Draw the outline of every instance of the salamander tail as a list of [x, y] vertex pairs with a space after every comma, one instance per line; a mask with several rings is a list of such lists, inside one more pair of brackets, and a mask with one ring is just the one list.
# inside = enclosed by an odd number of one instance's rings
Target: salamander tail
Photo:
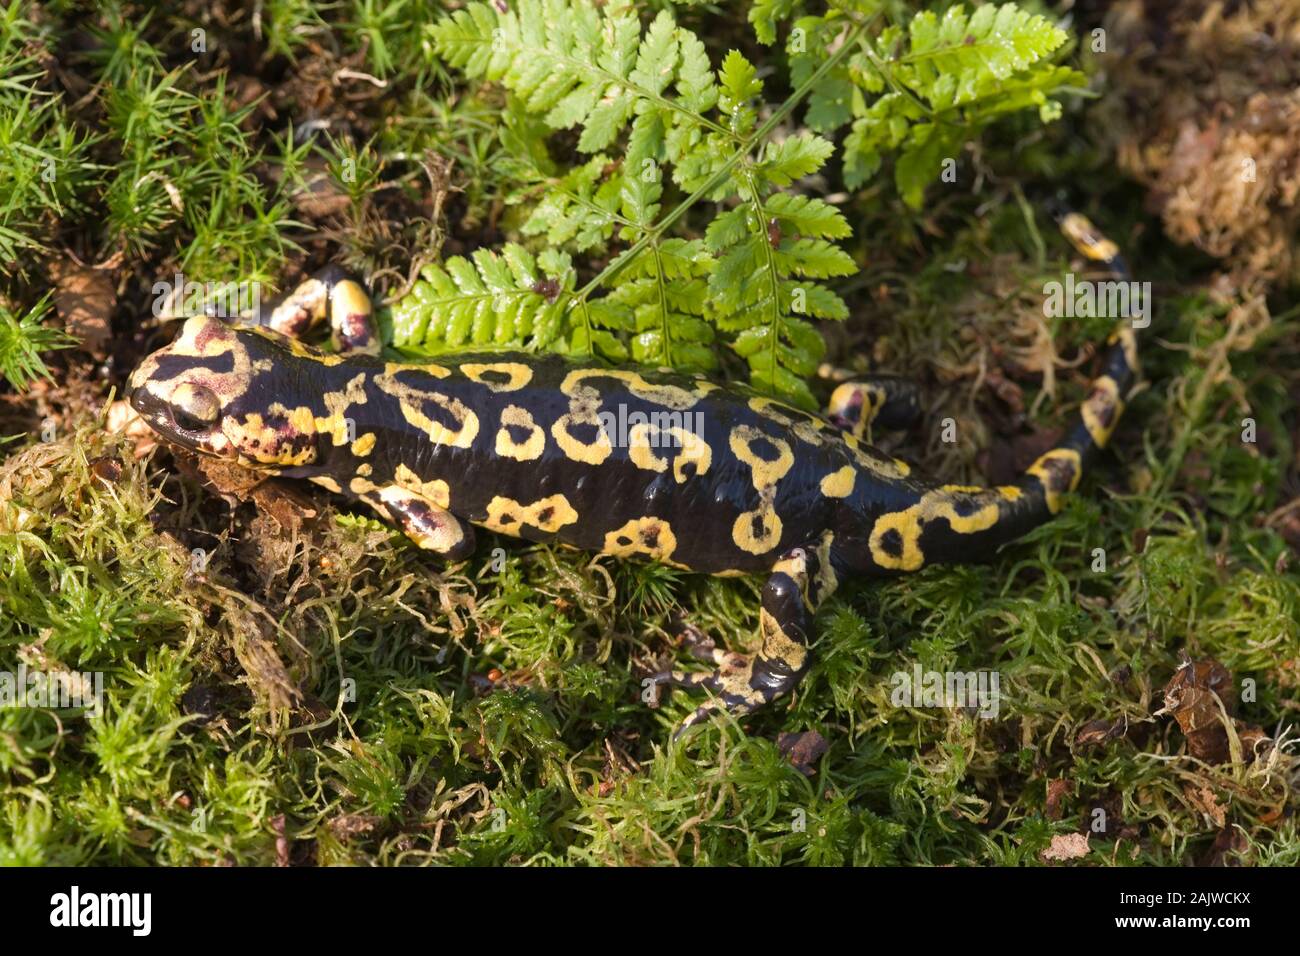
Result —
[[[1016, 539], [1059, 513], [1099, 450], [1108, 444], [1139, 375], [1136, 331], [1145, 326], [1150, 302], [1140, 302], [1140, 319], [1121, 318], [1109, 338], [1099, 374], [1060, 443], [1040, 456], [1015, 484], [991, 488], [944, 485], [920, 490], [916, 502], [905, 510], [879, 516], [872, 526], [868, 551], [877, 569], [909, 571], [933, 563], [962, 563], [987, 554], [1000, 545]], [[1113, 279], [1084, 286], [1070, 279], [1070, 289], [1106, 294], [1108, 301], [1118, 301], [1122, 291], [1130, 307], [1115, 310], [1120, 315], [1132, 314], [1134, 284], [1116, 245], [1102, 235], [1088, 219], [1075, 211], [1053, 211], [1063, 233], [1086, 257], [1111, 271]]]

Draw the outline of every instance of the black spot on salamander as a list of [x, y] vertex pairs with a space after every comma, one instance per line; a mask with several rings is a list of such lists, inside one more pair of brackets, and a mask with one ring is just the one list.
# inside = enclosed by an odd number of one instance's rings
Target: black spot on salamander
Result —
[[158, 371], [155, 376], [161, 379], [169, 379], [196, 369], [202, 369], [221, 374], [231, 373], [234, 369], [234, 355], [230, 351], [214, 356], [199, 357], [178, 355], [161, 355], [156, 358]]
[[766, 437], [760, 436], [751, 440], [749, 444], [750, 452], [763, 461], [769, 463], [777, 461], [781, 455], [780, 449]]
[[626, 535], [621, 535], [616, 539], [616, 543], [621, 547], [626, 547], [632, 544], [632, 539]]
[[657, 525], [642, 531], [642, 540], [646, 546], [653, 549], [658, 545], [660, 534], [660, 529]]
[[412, 499], [405, 502], [404, 508], [408, 516], [419, 526], [423, 528], [435, 527], [437, 523], [431, 510], [426, 503]]
[[881, 537], [880, 544], [881, 549], [887, 554], [894, 557], [901, 556], [903, 548], [903, 540], [901, 535], [897, 529], [888, 529]]
[[755, 539], [763, 539], [765, 532], [765, 528], [762, 514], [756, 513], [751, 518], [751, 525], [752, 533]]
[[571, 423], [568, 427], [568, 432], [573, 439], [585, 445], [591, 445], [597, 442], [601, 433], [601, 427], [599, 423]]
[[1109, 393], [1099, 389], [1094, 389], [1088, 398], [1086, 403], [1094, 410], [1098, 421], [1103, 427], [1108, 428], [1112, 425], [1117, 410], [1115, 404], [1110, 398]]
[[485, 383], [500, 384], [507, 384], [513, 379], [509, 372], [498, 369], [486, 369], [479, 372], [479, 379]]
[[291, 425], [287, 416], [281, 413], [268, 413], [263, 418], [264, 425], [275, 432], [276, 440], [267, 443], [271, 448], [278, 449], [286, 448], [296, 452], [301, 451], [310, 445], [313, 440], [312, 436], [305, 435], [298, 431]]
[[1045, 459], [1042, 466], [1047, 474], [1047, 485], [1053, 492], [1064, 493], [1069, 491], [1075, 477], [1075, 467], [1070, 461], [1057, 457]]
[[520, 445], [527, 441], [532, 435], [532, 430], [528, 426], [511, 424], [504, 426], [510, 438], [516, 445]]
[[544, 525], [550, 521], [554, 514], [554, 507], [548, 506], [540, 511], [537, 515], [535, 523], [540, 526]]

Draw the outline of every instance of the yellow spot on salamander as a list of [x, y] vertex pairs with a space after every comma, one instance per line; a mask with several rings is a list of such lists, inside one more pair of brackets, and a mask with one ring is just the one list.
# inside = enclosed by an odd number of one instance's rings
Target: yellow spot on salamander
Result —
[[311, 409], [306, 406], [297, 406], [288, 415], [289, 426], [297, 432], [305, 434], [315, 434], [315, 417]]
[[424, 363], [408, 363], [386, 362], [384, 372], [384, 377], [391, 380], [397, 374], [410, 371], [419, 371], [441, 379], [451, 375], [451, 370], [445, 366], [430, 362]]
[[369, 455], [373, 450], [375, 446], [377, 438], [376, 433], [371, 432], [361, 436], [353, 443], [351, 448], [352, 454], [358, 457], [364, 457]]
[[[401, 412], [406, 421], [426, 436], [432, 444], [458, 448], [470, 448], [480, 428], [478, 416], [459, 399], [428, 388], [421, 388], [396, 378], [393, 372], [376, 377], [375, 382], [381, 390], [397, 398]], [[440, 407], [452, 424], [434, 420], [425, 411], [426, 402]], [[414, 370], [429, 371], [432, 366], [397, 366], [397, 371]]]
[[450, 489], [448, 483], [442, 479], [434, 479], [425, 483], [417, 474], [404, 464], [398, 464], [394, 474], [394, 480], [398, 486], [423, 498], [444, 509], [450, 509]]
[[[497, 455], [524, 462], [534, 460], [542, 456], [545, 446], [545, 433], [537, 424], [528, 410], [519, 405], [509, 405], [502, 412], [500, 418], [500, 427], [495, 437], [495, 451]], [[527, 429], [527, 437], [517, 442], [512, 434], [512, 429]]]
[[669, 466], [669, 459], [656, 454], [654, 450], [661, 444], [658, 428], [653, 429], [653, 437], [651, 426], [644, 424], [637, 424], [630, 429], [628, 437], [628, 455], [633, 464], [642, 469], [657, 472], [665, 472]]
[[851, 494], [854, 488], [857, 472], [853, 466], [846, 465], [836, 471], [825, 476], [820, 483], [820, 489], [823, 495], [829, 498], [846, 498]]
[[483, 522], [488, 529], [515, 536], [520, 536], [522, 526], [527, 525], [548, 533], [558, 532], [564, 526], [575, 523], [578, 519], [578, 514], [563, 494], [555, 494], [526, 505], [510, 497], [496, 496], [487, 505], [487, 515]]
[[365, 404], [368, 400], [364, 387], [366, 379], [365, 373], [360, 373], [347, 382], [342, 391], [324, 393], [323, 398], [328, 414], [315, 420], [317, 432], [323, 435], [330, 435], [333, 446], [340, 447], [348, 444], [351, 430], [348, 426], [348, 411], [351, 406]]
[[874, 524], [868, 545], [873, 561], [883, 568], [913, 572], [923, 566], [925, 558], [920, 545], [920, 538], [926, 524], [945, 519], [953, 533], [974, 534], [993, 528], [1001, 514], [998, 502], [1003, 496], [975, 486], [948, 485], [924, 494], [916, 504], [900, 511], [882, 515]]
[[621, 527], [606, 534], [602, 551], [616, 557], [627, 557], [635, 555], [644, 555], [656, 561], [667, 561], [676, 550], [677, 540], [669, 522], [656, 517], [641, 517], [630, 520]]
[[805, 413], [768, 397], [758, 396], [749, 399], [748, 404], [751, 409], [765, 418], [790, 429], [803, 442], [816, 446], [826, 444], [827, 438], [824, 432], [831, 428], [827, 423], [820, 421]]
[[1060, 228], [1070, 241], [1088, 258], [1098, 261], [1109, 261], [1119, 254], [1118, 246], [1112, 241], [1104, 237], [1100, 230], [1085, 216], [1079, 213], [1071, 212], [1063, 217]]
[[869, 445], [865, 445], [852, 434], [842, 434], [842, 441], [851, 451], [855, 459], [863, 469], [875, 475], [889, 479], [907, 478], [911, 471], [910, 466], [902, 460], [886, 457]]
[[874, 524], [868, 544], [872, 559], [878, 565], [884, 568], [907, 571], [919, 569], [924, 564], [924, 557], [919, 546], [920, 530], [918, 510], [914, 507], [903, 511], [881, 515]]
[[[639, 468], [662, 473], [669, 469], [671, 456], [671, 465], [676, 482], [680, 484], [692, 477], [707, 472], [711, 464], [712, 454], [707, 442], [690, 430], [675, 426], [665, 429], [653, 424], [641, 424], [633, 425], [629, 432], [628, 454], [631, 461]], [[665, 449], [665, 455], [657, 454], [656, 449]]]
[[1140, 365], [1139, 361], [1136, 334], [1133, 328], [1125, 326], [1116, 330], [1108, 338], [1108, 344], [1120, 343], [1126, 364], [1135, 377], [1140, 374]]
[[581, 389], [590, 387], [582, 384], [585, 380], [595, 378], [615, 379], [623, 382], [631, 393], [641, 399], [676, 410], [683, 410], [693, 407], [702, 396], [675, 385], [650, 384], [638, 372], [622, 369], [576, 369], [568, 373], [559, 388], [566, 394], [575, 395]]
[[1059, 513], [1064, 504], [1064, 496], [1076, 489], [1081, 477], [1082, 465], [1079, 453], [1071, 448], [1059, 448], [1048, 451], [1027, 469], [1027, 474], [1037, 477], [1044, 490], [1045, 501], [1049, 511], [1053, 514]]
[[[734, 455], [741, 461], [751, 467], [754, 487], [761, 490], [774, 485], [793, 467], [794, 459], [790, 445], [782, 439], [771, 436], [750, 425], [740, 425], [733, 429], [729, 438], [730, 447]], [[755, 449], [767, 446], [768, 454]]]
[[1108, 442], [1125, 406], [1120, 398], [1118, 385], [1114, 379], [1109, 376], [1103, 376], [1093, 381], [1090, 393], [1083, 403], [1080, 409], [1082, 419], [1094, 443], [1100, 448], [1104, 448]]
[[[467, 363], [459, 366], [460, 371], [471, 380], [484, 385], [495, 392], [508, 392], [520, 389], [527, 385], [533, 377], [533, 371], [529, 366], [515, 362], [500, 362], [496, 363]], [[508, 378], [504, 381], [487, 377], [493, 374], [504, 375]]]
[[757, 509], [741, 513], [733, 524], [732, 533], [733, 541], [738, 548], [752, 554], [762, 554], [770, 551], [778, 546], [783, 529], [783, 523], [770, 503], [766, 503]]
[[669, 433], [676, 436], [682, 447], [673, 460], [673, 471], [676, 482], [680, 484], [689, 478], [707, 473], [712, 463], [712, 450], [704, 439], [691, 431], [673, 427]]
[[[612, 452], [612, 444], [598, 413], [600, 401], [598, 392], [588, 386], [575, 389], [570, 401], [570, 411], [558, 418], [552, 426], [551, 433], [561, 451], [572, 460], [591, 465], [601, 465]], [[569, 430], [578, 426], [591, 426], [595, 428], [595, 437], [589, 442], [581, 440]]]

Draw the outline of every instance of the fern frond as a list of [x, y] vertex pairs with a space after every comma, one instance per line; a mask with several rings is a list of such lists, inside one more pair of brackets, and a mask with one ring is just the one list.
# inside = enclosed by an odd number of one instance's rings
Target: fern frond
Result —
[[569, 245], [580, 252], [605, 243], [612, 236], [616, 223], [625, 222], [619, 214], [620, 200], [620, 179], [607, 179], [603, 172], [610, 162], [606, 156], [598, 155], [587, 163], [574, 169], [563, 177], [546, 182], [543, 196], [521, 228], [525, 235], [544, 235], [552, 246]]
[[502, 347], [543, 347], [555, 343], [564, 330], [565, 294], [573, 288], [573, 270], [568, 255], [551, 250], [536, 258], [520, 245], [507, 244], [499, 255], [486, 249], [476, 250], [471, 260], [453, 256], [441, 264], [426, 265], [411, 291], [391, 308], [392, 342], [396, 347], [430, 354], [471, 346]]
[[787, 19], [791, 14], [800, 0], [755, 0], [748, 11], [748, 19], [754, 30], [756, 38], [764, 45], [772, 45], [776, 39], [776, 26], [779, 21]]
[[642, 160], [664, 161], [670, 131], [675, 131], [677, 150], [696, 144], [692, 135], [702, 127], [725, 133], [725, 129], [702, 115], [716, 103], [718, 93], [703, 45], [696, 37], [678, 27], [668, 11], [661, 11], [642, 37], [639, 21], [630, 13], [601, 14], [588, 0], [522, 0], [517, 9], [501, 13], [487, 3], [475, 2], [430, 28], [435, 48], [450, 63], [473, 76], [500, 82], [523, 99], [530, 112], [543, 113], [547, 124], [556, 129], [581, 128], [578, 149], [593, 154], [607, 148], [630, 122], [634, 123], [627, 165], [638, 168]]
[[[855, 190], [875, 175], [888, 154], [899, 153], [894, 165], [896, 187], [908, 205], [920, 208], [926, 187], [937, 179], [944, 161], [957, 155], [963, 144], [1000, 115], [1036, 107], [1043, 123], [1057, 118], [1061, 106], [1051, 96], [1085, 79], [1077, 71], [1052, 64], [1048, 59], [1065, 45], [1068, 35], [1045, 18], [1009, 3], [981, 6], [969, 15], [961, 5], [952, 6], [940, 17], [929, 11], [918, 12], [904, 27], [890, 26], [826, 76], [810, 96], [807, 122], [814, 131], [831, 132], [852, 121], [843, 152], [845, 185]], [[791, 76], [797, 80], [815, 70], [819, 57], [812, 52], [832, 43], [844, 26], [831, 15], [800, 18], [795, 24], [805, 37], [802, 49], [791, 54]]]
[[[848, 307], [823, 281], [856, 272], [854, 260], [835, 243], [852, 235], [847, 221], [833, 205], [795, 191], [796, 184], [820, 171], [834, 153], [830, 134], [853, 124], [845, 139], [843, 175], [851, 187], [865, 182], [893, 153], [895, 181], [905, 201], [917, 207], [944, 159], [1001, 113], [1036, 106], [1045, 122], [1057, 107], [1048, 97], [1078, 76], [1048, 61], [1066, 38], [1051, 22], [1009, 4], [917, 14], [903, 27], [889, 27], [871, 39], [881, 0], [840, 0], [822, 16], [803, 16], [803, 0], [753, 0], [747, 14], [761, 43], [774, 44], [780, 25], [793, 19], [787, 49], [795, 94], [771, 109], [763, 109], [764, 84], [758, 67], [737, 50], [729, 51], [714, 70], [703, 43], [663, 8], [644, 26], [624, 0], [518, 0], [508, 6], [475, 0], [428, 28], [430, 46], [446, 63], [510, 91], [508, 136], [519, 145], [528, 188], [510, 198], [534, 203], [521, 231], [559, 248], [610, 254], [596, 276], [576, 290], [569, 261], [557, 262], [543, 305], [536, 282], [482, 255], [431, 268], [403, 320], [401, 339], [448, 347], [463, 342], [533, 343], [681, 367], [710, 368], [720, 339], [748, 361], [753, 384], [806, 406], [814, 404], [804, 379], [814, 371], [825, 348], [812, 319], [845, 319]], [[590, 158], [565, 172], [557, 169], [536, 128], [576, 131], [576, 149]], [[710, 198], [724, 204], [700, 240], [667, 234], [690, 207]], [[806, 97], [808, 129], [766, 141]]]
[[817, 171], [830, 153], [828, 142], [808, 133], [768, 147], [747, 178], [746, 204], [717, 217], [706, 232], [706, 246], [718, 258], [708, 280], [711, 297], [720, 313], [715, 321], [725, 330], [739, 332], [732, 346], [748, 362], [753, 383], [800, 405], [812, 408], [816, 402], [803, 379], [813, 373], [826, 349], [819, 333], [801, 315], [840, 320], [847, 316], [847, 306], [828, 288], [807, 280], [854, 274], [858, 269], [850, 256], [827, 239], [847, 235], [850, 230], [842, 216], [824, 201], [779, 192], [767, 195], [768, 190]]
[[969, 17], [960, 5], [949, 8], [940, 20], [931, 10], [917, 13], [909, 23], [909, 49], [891, 68], [896, 78], [940, 109], [974, 100], [984, 91], [994, 88], [1044, 58], [1067, 42], [1067, 34], [1040, 15], [1021, 10], [1013, 3], [980, 6]]

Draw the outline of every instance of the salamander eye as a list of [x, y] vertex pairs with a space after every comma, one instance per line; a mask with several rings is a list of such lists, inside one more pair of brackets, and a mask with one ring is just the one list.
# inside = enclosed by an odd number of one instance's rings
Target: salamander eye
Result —
[[177, 387], [172, 393], [169, 405], [175, 423], [179, 428], [189, 431], [200, 431], [208, 428], [217, 422], [220, 414], [220, 403], [215, 393], [209, 389], [201, 386], [185, 383]]

